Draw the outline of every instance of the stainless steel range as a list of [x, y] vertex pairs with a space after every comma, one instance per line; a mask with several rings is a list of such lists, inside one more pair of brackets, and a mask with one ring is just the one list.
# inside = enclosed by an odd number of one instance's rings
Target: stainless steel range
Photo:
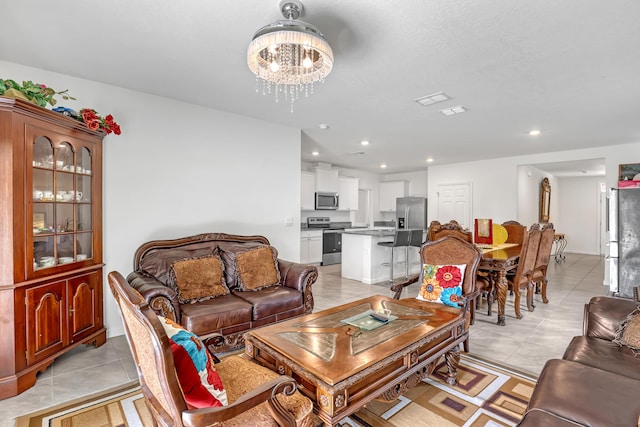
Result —
[[344, 227], [336, 227], [332, 225], [329, 217], [309, 217], [307, 220], [307, 229], [323, 229], [323, 246], [322, 265], [341, 264], [341, 240]]

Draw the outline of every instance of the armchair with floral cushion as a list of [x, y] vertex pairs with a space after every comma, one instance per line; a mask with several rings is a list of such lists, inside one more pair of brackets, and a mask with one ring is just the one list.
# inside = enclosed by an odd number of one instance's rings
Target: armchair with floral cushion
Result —
[[155, 425], [178, 427], [186, 426], [267, 427], [284, 426], [311, 427], [313, 423], [313, 407], [310, 400], [298, 392], [295, 381], [290, 377], [279, 375], [240, 356], [233, 355], [223, 358], [218, 364], [199, 338], [170, 320], [156, 315], [139, 292], [133, 289], [119, 272], [111, 272], [108, 276], [109, 286], [121, 312], [127, 338], [134, 358], [143, 395]]

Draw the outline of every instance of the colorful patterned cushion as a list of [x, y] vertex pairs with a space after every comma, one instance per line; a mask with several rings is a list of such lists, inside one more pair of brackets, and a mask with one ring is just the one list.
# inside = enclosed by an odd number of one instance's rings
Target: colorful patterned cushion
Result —
[[466, 264], [456, 265], [440, 265], [424, 264], [422, 269], [421, 278], [421, 286], [419, 294], [416, 298], [423, 301], [435, 302], [458, 308], [458, 302], [463, 295], [462, 284], [466, 267]]
[[280, 280], [279, 271], [277, 267], [277, 250], [270, 246], [264, 246], [257, 248], [248, 250], [237, 254], [236, 261], [237, 276], [239, 288], [244, 291], [254, 291], [278, 284]]
[[229, 290], [226, 285], [223, 276], [223, 270], [222, 261], [218, 255], [214, 255], [198, 258], [183, 259], [172, 263], [170, 270], [171, 279], [170, 283], [172, 288], [177, 292], [178, 299], [182, 304], [199, 302], [220, 296], [229, 294]]
[[621, 346], [625, 346], [631, 349], [636, 356], [640, 355], [640, 307], [638, 307], [626, 317], [616, 332], [616, 335], [613, 342]]
[[224, 406], [228, 405], [227, 395], [219, 375], [214, 366], [214, 360], [199, 337], [183, 328], [171, 320], [158, 316], [170, 341], [177, 375], [186, 402], [190, 409]]

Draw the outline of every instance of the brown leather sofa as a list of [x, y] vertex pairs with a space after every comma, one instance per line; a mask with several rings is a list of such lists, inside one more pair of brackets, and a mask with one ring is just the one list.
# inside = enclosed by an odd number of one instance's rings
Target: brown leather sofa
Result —
[[[131, 286], [143, 295], [150, 307], [159, 315], [170, 318], [202, 338], [213, 351], [222, 352], [236, 349], [244, 345], [243, 333], [253, 328], [277, 322], [312, 312], [314, 304], [311, 287], [317, 278], [317, 270], [315, 266], [294, 263], [277, 258], [277, 253], [264, 236], [244, 236], [221, 233], [209, 233], [176, 239], [151, 241], [140, 246], [134, 255], [134, 271], [126, 277]], [[185, 299], [187, 294], [178, 279], [188, 276], [182, 283], [193, 284], [191, 290], [206, 292], [199, 298]], [[216, 280], [227, 286], [217, 287], [202, 286], [202, 282], [211, 281], [209, 274], [215, 270], [219, 273]], [[273, 258], [266, 260], [266, 268], [256, 269], [256, 254], [264, 255], [265, 251]], [[246, 287], [250, 280], [257, 280], [261, 285], [268, 284], [254, 289]], [[209, 290], [225, 288], [223, 292], [214, 297], [206, 294]], [[261, 281], [267, 272], [272, 284]], [[204, 274], [194, 276], [200, 268]], [[206, 269], [202, 266], [201, 261], [207, 262]]]
[[560, 427], [569, 426], [640, 426], [640, 357], [635, 357], [631, 349], [613, 342], [617, 330], [625, 319], [637, 306], [633, 300], [609, 297], [593, 297], [585, 307], [584, 324], [584, 334], [573, 338], [565, 352], [562, 360], [554, 359], [548, 361], [542, 371], [531, 397], [527, 412], [518, 425], [523, 427], [538, 426]]

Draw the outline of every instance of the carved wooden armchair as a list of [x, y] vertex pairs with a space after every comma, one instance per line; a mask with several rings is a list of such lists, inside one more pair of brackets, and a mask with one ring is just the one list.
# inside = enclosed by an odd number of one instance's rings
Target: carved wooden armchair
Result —
[[122, 315], [128, 341], [137, 367], [141, 388], [155, 425], [168, 426], [269, 426], [298, 426], [309, 427], [313, 425], [312, 402], [297, 391], [295, 381], [289, 377], [279, 375], [240, 356], [228, 356], [214, 366], [222, 382], [229, 405], [194, 409], [185, 399], [184, 388], [178, 375], [172, 347], [176, 345], [172, 339], [171, 344], [160, 318], [151, 310], [143, 297], [131, 287], [119, 272], [111, 272], [108, 276], [108, 282]]
[[513, 243], [522, 244], [524, 239], [524, 235], [526, 234], [527, 230], [525, 226], [518, 222], [513, 220], [505, 222], [501, 224], [507, 231], [508, 235], [506, 243]]
[[[477, 270], [481, 257], [481, 252], [475, 245], [456, 236], [449, 235], [441, 238], [435, 241], [428, 241], [424, 243], [420, 250], [420, 254], [423, 264], [440, 265], [465, 265], [464, 276], [462, 282], [462, 291], [463, 299], [462, 303], [466, 310], [468, 303], [469, 311], [465, 328], [468, 328], [474, 315], [475, 301], [479, 291], [475, 288], [476, 280]], [[422, 279], [424, 270], [418, 275], [413, 275], [403, 282], [399, 282], [391, 287], [395, 299], [400, 299], [402, 292], [405, 287]], [[469, 352], [469, 341], [467, 337], [464, 343], [464, 351]]]

